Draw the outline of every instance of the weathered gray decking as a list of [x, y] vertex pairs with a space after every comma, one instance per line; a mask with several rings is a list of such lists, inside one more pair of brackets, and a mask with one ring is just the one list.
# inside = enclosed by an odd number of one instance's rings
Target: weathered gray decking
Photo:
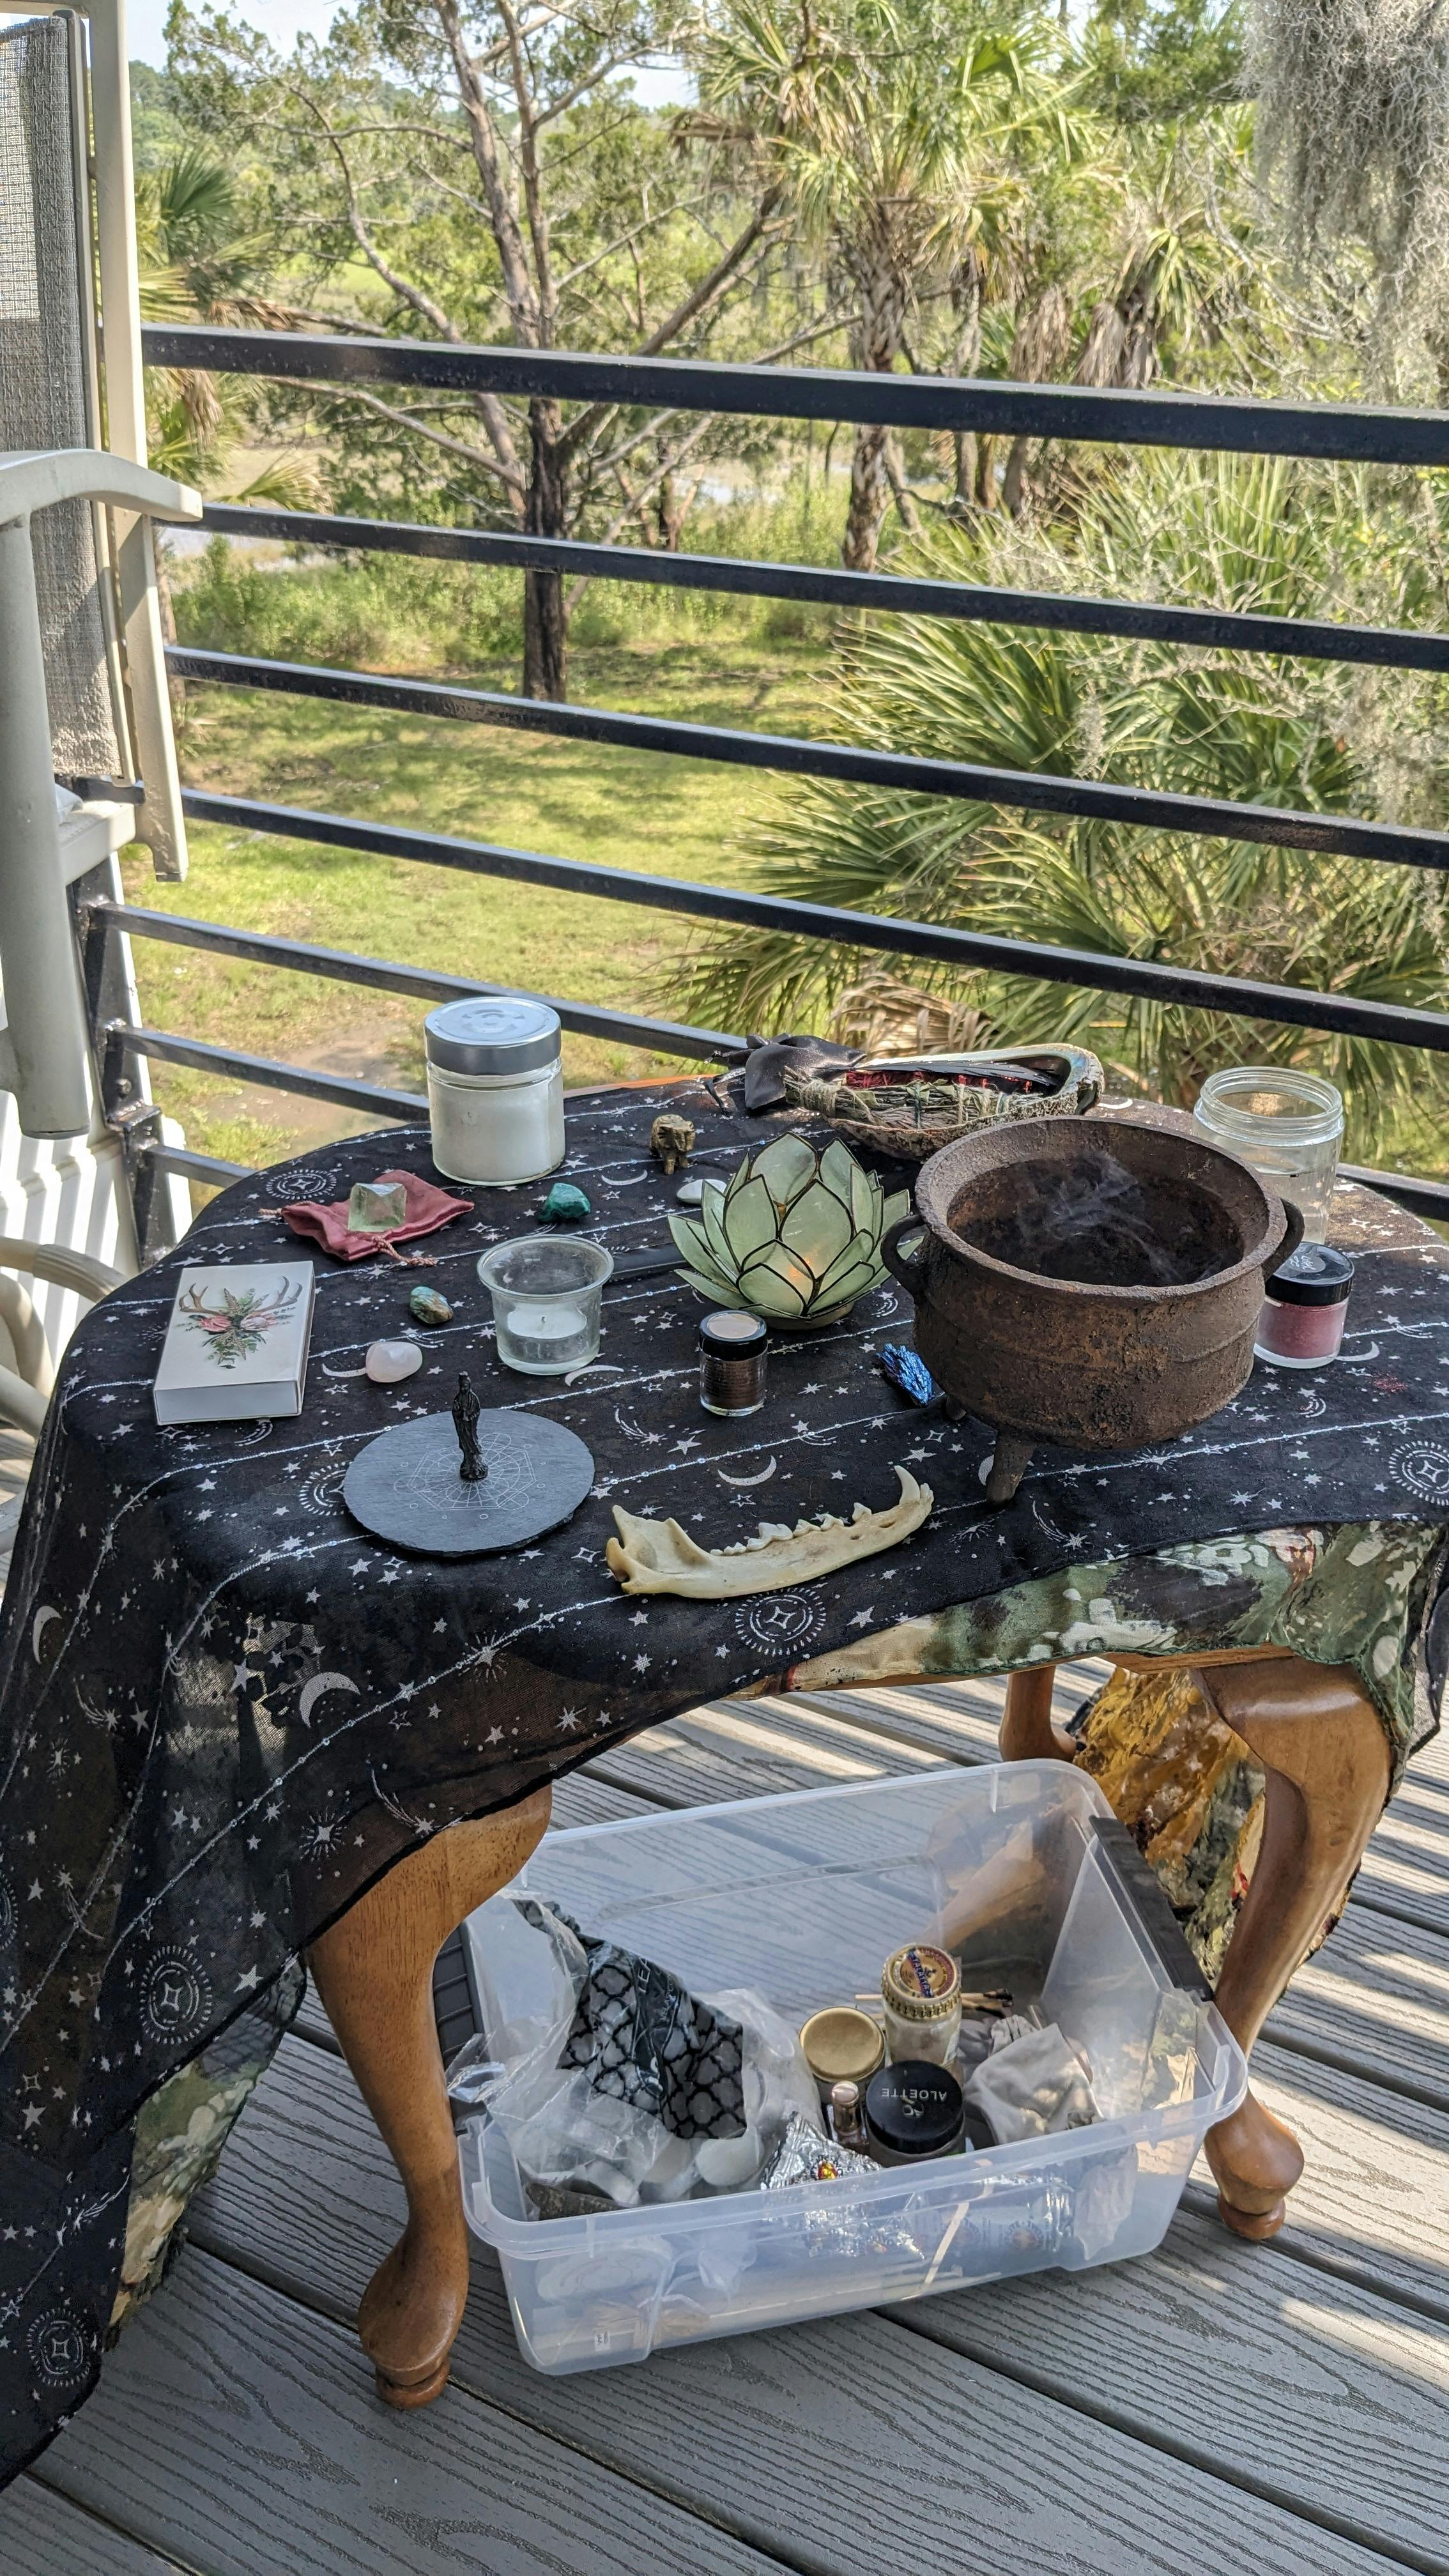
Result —
[[[400, 2416], [378, 2406], [348, 2321], [362, 2285], [401, 2221], [399, 2187], [319, 2013], [310, 2006], [238, 2131], [170, 2284], [112, 2356], [96, 2399], [0, 2506], [0, 2569], [18, 2576], [460, 2576], [760, 2575], [781, 2568], [832, 2576], [1179, 2576], [1372, 2576], [1391, 2567], [1449, 2568], [1449, 1750], [1422, 1755], [1375, 1843], [1343, 1927], [1295, 1983], [1257, 2057], [1257, 2083], [1303, 2137], [1310, 2161], [1286, 2231], [1258, 2249], [1226, 2236], [1197, 2184], [1158, 2256], [1070, 2278], [1056, 2275], [672, 2354], [641, 2366], [550, 2380], [519, 2360], [493, 2259], [481, 2250], [451, 2386], [431, 2411]], [[991, 1756], [1000, 1685], [979, 1684], [704, 1709], [635, 1741], [559, 1791], [559, 1823]]]

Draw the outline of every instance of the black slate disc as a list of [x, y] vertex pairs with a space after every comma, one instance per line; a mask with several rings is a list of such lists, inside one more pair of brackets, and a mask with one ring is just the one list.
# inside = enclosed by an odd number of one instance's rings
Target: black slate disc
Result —
[[485, 1480], [466, 1484], [459, 1475], [460, 1448], [452, 1415], [445, 1412], [412, 1419], [377, 1436], [357, 1455], [347, 1473], [342, 1498], [353, 1517], [373, 1536], [414, 1554], [456, 1557], [486, 1554], [520, 1546], [567, 1522], [589, 1493], [595, 1473], [592, 1455], [576, 1434], [548, 1417], [502, 1409], [483, 1410], [477, 1425], [479, 1447], [489, 1471]]

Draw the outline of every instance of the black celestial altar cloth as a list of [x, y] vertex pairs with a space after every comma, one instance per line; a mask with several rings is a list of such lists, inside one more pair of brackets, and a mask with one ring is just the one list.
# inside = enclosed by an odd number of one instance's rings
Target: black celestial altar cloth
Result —
[[[1193, 1436], [1145, 1458], [1086, 1462], [1039, 1454], [1012, 1507], [988, 1511], [977, 1475], [990, 1435], [905, 1405], [873, 1365], [883, 1340], [909, 1337], [909, 1301], [886, 1286], [829, 1333], [772, 1342], [766, 1410], [732, 1425], [698, 1408], [695, 1297], [669, 1271], [608, 1287], [602, 1368], [571, 1388], [503, 1371], [474, 1264], [488, 1244], [531, 1230], [538, 1189], [472, 1192], [474, 1214], [426, 1241], [437, 1268], [340, 1267], [286, 1230], [284, 1201], [340, 1198], [387, 1163], [434, 1177], [425, 1127], [360, 1138], [234, 1186], [207, 1207], [178, 1251], [101, 1303], [71, 1341], [35, 1464], [0, 1637], [0, 2465], [18, 2466], [74, 2408], [93, 2380], [118, 2274], [134, 2115], [153, 2089], [270, 1996], [296, 1955], [378, 1876], [435, 1829], [510, 1803], [621, 1738], [699, 1703], [1067, 1568], [1137, 1559], [1233, 1531], [1391, 1522], [1434, 1531], [1449, 1518], [1449, 1256], [1431, 1232], [1378, 1199], [1351, 1192], [1358, 1270], [1347, 1363], [1308, 1378], [1259, 1368], [1237, 1404]], [[362, 1535], [339, 1499], [349, 1461], [380, 1428], [447, 1403], [464, 1364], [485, 1403], [536, 1408], [575, 1429], [596, 1458], [596, 1487], [570, 1525], [518, 1554], [458, 1563], [402, 1556]], [[180, 1266], [314, 1259], [318, 1294], [304, 1409], [299, 1419], [159, 1430], [151, 1390]], [[894, 1501], [898, 1461], [933, 1485], [935, 1512], [905, 1546], [794, 1591], [719, 1603], [624, 1596], [603, 1564], [613, 1505], [678, 1520], [705, 1544], [725, 1543], [757, 1525]], [[567, 1174], [591, 1194], [597, 1232], [615, 1253], [662, 1241], [675, 1190], [647, 1154], [658, 1095], [624, 1090], [571, 1103]], [[689, 1084], [665, 1094], [699, 1129], [694, 1170], [720, 1174], [783, 1119], [748, 1119], [719, 1085]], [[408, 1290], [421, 1277], [455, 1305], [453, 1325], [423, 1333], [422, 1373], [392, 1388], [354, 1376], [369, 1340], [409, 1331]], [[1428, 1574], [1400, 1604], [1388, 1659], [1416, 1653], [1430, 1605]]]

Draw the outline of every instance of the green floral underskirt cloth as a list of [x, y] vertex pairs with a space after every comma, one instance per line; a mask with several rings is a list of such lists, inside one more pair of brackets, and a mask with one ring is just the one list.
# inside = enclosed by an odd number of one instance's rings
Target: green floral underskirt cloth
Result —
[[[1384, 1721], [1395, 1787], [1412, 1751], [1438, 1729], [1440, 1675], [1432, 1675], [1424, 1641], [1439, 1587], [1447, 1535], [1442, 1526], [1395, 1520], [1323, 1527], [1293, 1527], [1189, 1543], [1148, 1556], [1062, 1569], [983, 1599], [882, 1631], [855, 1646], [796, 1667], [789, 1678], [798, 1689], [838, 1688], [911, 1675], [937, 1680], [1117, 1654], [1174, 1656], [1276, 1644], [1310, 1661], [1350, 1667]], [[1187, 1671], [1115, 1675], [1080, 1718], [1078, 1762], [1092, 1772], [1153, 1865], [1207, 1974], [1214, 1982], [1256, 1858], [1262, 1823], [1263, 1769], [1206, 1703]]]
[[[1174, 1546], [1151, 1556], [1061, 1569], [986, 1598], [876, 1632], [857, 1645], [792, 1668], [791, 1687], [817, 1690], [918, 1676], [943, 1680], [1118, 1653], [1171, 1655], [1274, 1644], [1314, 1661], [1351, 1667], [1385, 1722], [1395, 1784], [1410, 1754], [1439, 1723], [1422, 1646], [1446, 1541], [1443, 1527], [1395, 1520], [1324, 1528], [1288, 1528]], [[1210, 1977], [1215, 1977], [1257, 1852], [1263, 1772], [1180, 1671], [1145, 1677], [1117, 1674], [1082, 1717], [1078, 1761], [1094, 1775], [1149, 1857]], [[162, 2278], [190, 2199], [214, 2169], [233, 2124], [268, 2064], [295, 2006], [295, 1990], [173, 2076], [148, 2102], [138, 2122], [117, 2326]]]

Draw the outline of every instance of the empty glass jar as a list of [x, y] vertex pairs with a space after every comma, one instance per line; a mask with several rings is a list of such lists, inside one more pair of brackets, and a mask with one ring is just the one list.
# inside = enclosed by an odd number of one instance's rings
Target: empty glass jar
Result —
[[478, 1277], [491, 1294], [498, 1355], [504, 1365], [523, 1374], [562, 1375], [595, 1359], [600, 1345], [602, 1290], [614, 1268], [609, 1252], [593, 1240], [538, 1234], [496, 1247], [477, 1262]]
[[1305, 1242], [1325, 1240], [1344, 1124], [1342, 1097], [1331, 1083], [1313, 1074], [1272, 1067], [1239, 1067], [1211, 1074], [1202, 1086], [1193, 1120], [1206, 1139], [1247, 1163], [1271, 1190], [1298, 1207], [1303, 1219]]

